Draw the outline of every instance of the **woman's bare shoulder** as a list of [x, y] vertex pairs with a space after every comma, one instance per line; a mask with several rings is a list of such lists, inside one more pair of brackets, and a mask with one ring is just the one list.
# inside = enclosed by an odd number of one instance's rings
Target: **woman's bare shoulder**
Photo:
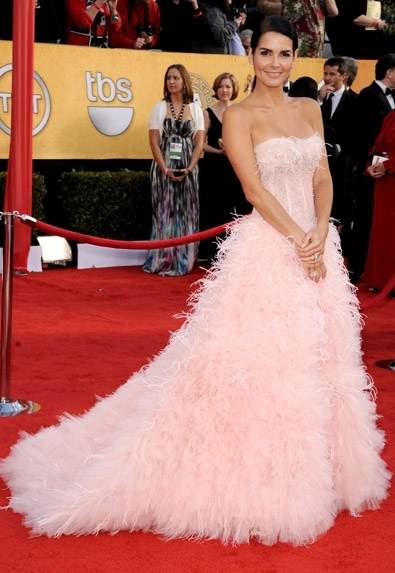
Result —
[[316, 117], [317, 114], [320, 113], [320, 106], [317, 101], [311, 98], [305, 97], [298, 97], [297, 99], [301, 109], [303, 112], [312, 117]]
[[249, 125], [251, 114], [251, 108], [248, 104], [247, 99], [240, 102], [233, 104], [226, 109], [223, 116], [223, 120], [230, 122], [235, 123], [243, 122], [245, 127], [246, 121]]

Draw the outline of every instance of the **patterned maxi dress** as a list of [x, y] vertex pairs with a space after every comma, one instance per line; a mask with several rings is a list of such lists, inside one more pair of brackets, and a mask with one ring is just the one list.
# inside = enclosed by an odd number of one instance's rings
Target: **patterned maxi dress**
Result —
[[302, 57], [322, 57], [324, 44], [325, 20], [324, 4], [323, 0], [283, 0], [283, 13], [286, 18], [292, 22], [295, 27], [298, 34], [299, 42], [299, 47], [298, 54]]
[[[199, 209], [198, 166], [180, 182], [175, 182], [163, 174], [157, 163], [153, 161], [151, 169], [152, 203], [153, 212], [151, 238], [153, 240], [177, 237], [191, 234], [199, 231]], [[184, 120], [177, 120], [165, 117], [160, 144], [161, 151], [167, 167], [173, 169], [187, 168], [193, 152], [194, 121], [190, 119]], [[198, 243], [193, 243], [174, 247], [149, 251], [148, 256], [143, 267], [144, 271], [169, 276], [177, 276], [186, 274], [191, 271], [197, 255]], [[172, 142], [182, 143], [181, 159], [170, 159], [170, 146]]]

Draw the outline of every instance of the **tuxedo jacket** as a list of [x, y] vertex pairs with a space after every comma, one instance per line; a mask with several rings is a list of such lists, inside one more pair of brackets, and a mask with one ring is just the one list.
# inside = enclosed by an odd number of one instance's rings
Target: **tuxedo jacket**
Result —
[[382, 89], [375, 81], [368, 86], [360, 91], [357, 103], [357, 122], [355, 146], [356, 152], [356, 157], [360, 168], [364, 169], [368, 155], [372, 147], [381, 128], [384, 118], [391, 110], [390, 104]]
[[358, 97], [356, 93], [350, 90], [345, 90], [334, 112], [331, 117], [325, 117], [325, 102], [323, 103], [322, 108], [324, 124], [333, 130], [336, 143], [340, 145], [342, 153], [349, 155], [352, 151], [354, 139], [354, 135], [356, 120], [356, 106]]

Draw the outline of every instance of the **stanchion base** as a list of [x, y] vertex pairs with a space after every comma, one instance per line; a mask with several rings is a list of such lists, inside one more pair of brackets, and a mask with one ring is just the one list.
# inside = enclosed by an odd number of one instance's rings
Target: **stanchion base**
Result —
[[40, 405], [32, 401], [16, 400], [4, 398], [0, 398], [0, 417], [4, 417], [15, 416], [21, 414], [31, 414], [36, 412], [40, 409]]
[[386, 369], [386, 370], [390, 370], [394, 372], [395, 372], [395, 361], [394, 359], [390, 360], [386, 359], [387, 360], [381, 360], [374, 362], [375, 366]]

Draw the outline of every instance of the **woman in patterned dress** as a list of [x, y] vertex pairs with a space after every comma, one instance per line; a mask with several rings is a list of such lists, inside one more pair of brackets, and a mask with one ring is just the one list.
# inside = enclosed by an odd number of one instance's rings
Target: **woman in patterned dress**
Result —
[[299, 46], [298, 55], [304, 57], [322, 57], [323, 51], [325, 28], [325, 16], [333, 17], [338, 15], [336, 0], [283, 0], [283, 13], [286, 18], [293, 23], [298, 34], [299, 40]]
[[[151, 239], [164, 239], [192, 234], [199, 230], [199, 204], [198, 171], [197, 163], [203, 149], [204, 137], [204, 121], [202, 109], [198, 103], [193, 101], [193, 94], [190, 76], [182, 64], [174, 64], [167, 69], [164, 81], [164, 99], [156, 104], [151, 115], [149, 127], [149, 137], [153, 158], [151, 170], [152, 202], [153, 213]], [[143, 267], [144, 271], [169, 276], [185, 275], [191, 271], [197, 255], [198, 243], [193, 243], [180, 246], [150, 251]]]

